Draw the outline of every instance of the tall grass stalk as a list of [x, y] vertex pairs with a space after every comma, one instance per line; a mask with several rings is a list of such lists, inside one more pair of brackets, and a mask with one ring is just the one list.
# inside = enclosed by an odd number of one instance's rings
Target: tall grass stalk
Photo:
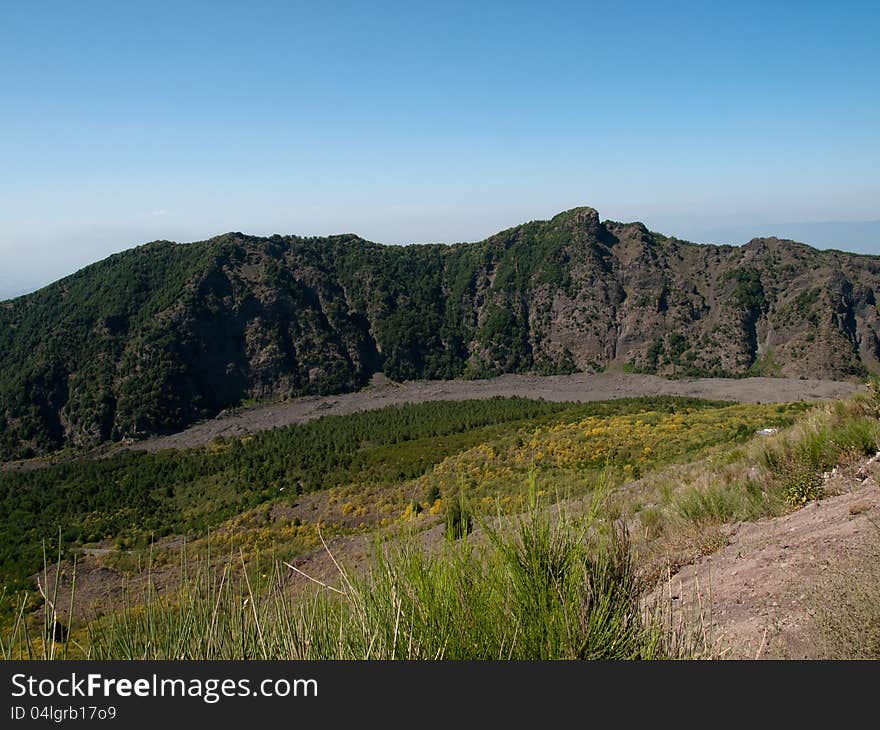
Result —
[[[59, 534], [57, 559], [53, 576], [51, 571], [46, 544], [43, 543], [43, 572], [36, 580], [38, 601], [33, 594], [23, 593], [10, 598], [5, 591], [0, 597], [0, 604], [12, 599], [15, 607], [14, 616], [10, 626], [0, 635], [0, 658], [6, 660], [21, 659], [42, 660], [69, 659], [71, 644], [78, 655], [82, 655], [84, 650], [71, 638], [69, 628], [72, 624], [75, 604], [77, 563], [73, 560], [69, 602], [66, 608], [66, 624], [62, 619], [65, 609], [59, 601], [63, 551]], [[39, 618], [38, 625], [34, 625], [35, 610]]]
[[649, 659], [683, 655], [685, 647], [657, 616], [644, 610], [626, 532], [620, 525], [598, 528], [595, 512], [577, 519], [561, 514], [555, 516], [535, 502], [521, 518], [484, 522], [473, 534], [430, 549], [407, 541], [377, 546], [371, 568], [367, 574], [351, 573], [327, 550], [337, 573], [331, 582], [309, 575], [311, 589], [290, 590], [293, 579], [304, 584], [300, 571], [277, 562], [265, 573], [239, 559], [181, 567], [189, 576], [175, 596], [162, 599], [148, 588], [122, 611], [91, 622], [87, 628], [89, 657], [108, 659]]

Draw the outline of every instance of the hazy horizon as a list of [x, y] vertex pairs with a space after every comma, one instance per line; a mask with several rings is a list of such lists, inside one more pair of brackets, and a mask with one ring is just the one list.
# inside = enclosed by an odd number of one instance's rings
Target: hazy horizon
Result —
[[[880, 255], [880, 220], [862, 221], [814, 221], [748, 224], [718, 221], [711, 223], [699, 220], [673, 228], [656, 225], [642, 218], [606, 216], [599, 210], [600, 218], [629, 222], [640, 221], [653, 231], [695, 243], [727, 245], [743, 245], [753, 238], [773, 236], [795, 240], [821, 250], [836, 249], [853, 253]], [[179, 243], [189, 243], [201, 241], [232, 231], [240, 231], [248, 235], [267, 236], [275, 234], [285, 235], [324, 236], [345, 233], [354, 233], [377, 243], [396, 245], [439, 243], [449, 244], [480, 241], [497, 232], [528, 221], [548, 219], [563, 209], [554, 213], [501, 224], [481, 235], [444, 240], [434, 238], [421, 240], [408, 239], [396, 240], [366, 235], [355, 229], [343, 229], [320, 231], [250, 230], [236, 226], [187, 239], [161, 235], [112, 246], [90, 259], [84, 259], [67, 270], [54, 266], [59, 273], [17, 282], [9, 276], [9, 269], [0, 272], [0, 300], [6, 300], [31, 293], [106, 257], [157, 240], [169, 240]]]

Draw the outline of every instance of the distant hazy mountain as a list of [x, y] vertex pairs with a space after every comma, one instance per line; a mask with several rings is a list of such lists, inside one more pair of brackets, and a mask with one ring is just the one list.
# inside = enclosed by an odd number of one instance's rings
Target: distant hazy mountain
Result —
[[689, 239], [708, 243], [725, 244], [744, 244], [756, 236], [768, 236], [796, 240], [820, 249], [832, 249], [876, 255], [880, 253], [880, 220], [873, 221], [840, 221], [735, 225], [702, 228], [696, 227], [683, 229], [680, 234]]
[[594, 371], [612, 365], [665, 374], [692, 375], [786, 374], [794, 376], [849, 377], [880, 369], [880, 324], [875, 293], [880, 291], [880, 258], [818, 250], [777, 238], [755, 239], [741, 247], [692, 244], [652, 232], [640, 223], [601, 222], [595, 209], [577, 208], [547, 220], [518, 225], [475, 244], [384, 246], [350, 234], [325, 238], [254, 237], [235, 232], [187, 246], [161, 240], [112, 256], [32, 294], [0, 303], [0, 459], [172, 431], [248, 398], [348, 391], [364, 385], [377, 370], [395, 379], [478, 377], [510, 372]]

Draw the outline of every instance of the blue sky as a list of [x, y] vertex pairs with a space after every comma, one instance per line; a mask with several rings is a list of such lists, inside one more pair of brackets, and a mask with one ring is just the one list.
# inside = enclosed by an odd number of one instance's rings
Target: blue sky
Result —
[[576, 205], [593, 205], [604, 219], [641, 220], [659, 231], [698, 238], [716, 231], [786, 222], [880, 220], [880, 4], [873, 2], [577, 2], [310, 3], [288, 2], [0, 2], [4, 35], [0, 61], [0, 298], [42, 285], [111, 252], [153, 239], [194, 240], [225, 232], [326, 234], [351, 231], [385, 243], [474, 240], [524, 220], [547, 217]]

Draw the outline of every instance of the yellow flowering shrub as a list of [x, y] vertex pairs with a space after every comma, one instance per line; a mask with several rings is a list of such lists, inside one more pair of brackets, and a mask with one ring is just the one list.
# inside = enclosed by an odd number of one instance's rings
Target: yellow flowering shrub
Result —
[[481, 444], [447, 458], [435, 466], [432, 471], [415, 481], [417, 490], [426, 490], [431, 485], [438, 485], [442, 494], [454, 493], [460, 489], [467, 489], [471, 494], [488, 495], [510, 483], [521, 482], [524, 474], [537, 471], [542, 472], [591, 475], [611, 469], [623, 478], [635, 478], [660, 465], [691, 456], [711, 446], [747, 438], [760, 428], [788, 423], [791, 419], [786, 408], [776, 405], [738, 404], [719, 408], [690, 410], [676, 413], [653, 412], [605, 417], [590, 417], [569, 423], [565, 422], [521, 432], [505, 443]]

